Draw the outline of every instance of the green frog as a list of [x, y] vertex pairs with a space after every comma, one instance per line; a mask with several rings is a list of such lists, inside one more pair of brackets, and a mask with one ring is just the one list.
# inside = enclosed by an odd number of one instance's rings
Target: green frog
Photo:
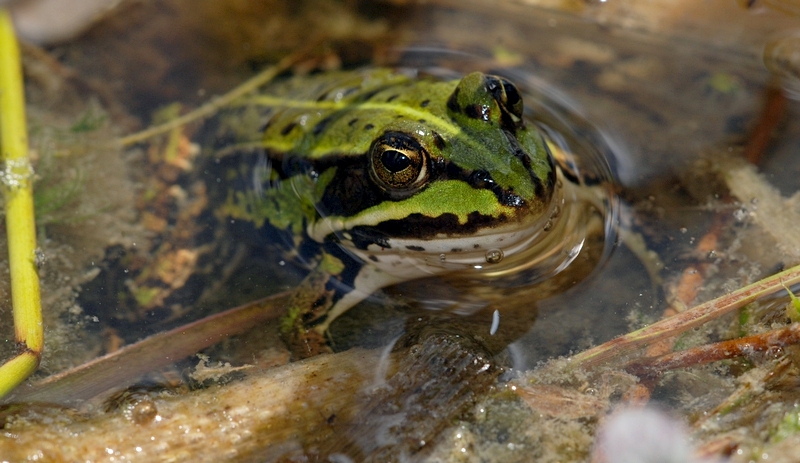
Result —
[[459, 274], [492, 278], [532, 269], [543, 275], [565, 266], [580, 248], [581, 239], [568, 239], [563, 231], [577, 219], [567, 211], [575, 190], [554, 161], [553, 148], [539, 129], [523, 117], [523, 100], [516, 86], [502, 77], [475, 72], [453, 81], [388, 69], [372, 69], [294, 78], [272, 86], [238, 104], [235, 117], [217, 131], [217, 147], [223, 152], [252, 152], [251, 162], [236, 162], [223, 180], [244, 179], [245, 188], [228, 188], [219, 214], [227, 220], [249, 221], [257, 230], [279, 231], [311, 270], [293, 294], [281, 331], [296, 354], [307, 356], [327, 351], [326, 330], [335, 319], [380, 288], [432, 275]]

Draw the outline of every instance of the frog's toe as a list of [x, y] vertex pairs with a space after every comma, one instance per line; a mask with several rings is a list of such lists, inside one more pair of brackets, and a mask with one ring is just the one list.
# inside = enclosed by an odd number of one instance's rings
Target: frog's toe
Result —
[[302, 329], [302, 333], [298, 333], [293, 339], [288, 340], [289, 347], [294, 356], [299, 359], [307, 358], [322, 354], [332, 353], [332, 350], [324, 335], [313, 329]]

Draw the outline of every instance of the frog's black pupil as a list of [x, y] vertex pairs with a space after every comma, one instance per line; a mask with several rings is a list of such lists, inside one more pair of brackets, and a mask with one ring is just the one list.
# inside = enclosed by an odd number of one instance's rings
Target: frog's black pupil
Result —
[[405, 155], [399, 151], [390, 149], [383, 152], [381, 160], [386, 169], [393, 173], [397, 173], [402, 171], [411, 165], [411, 160]]

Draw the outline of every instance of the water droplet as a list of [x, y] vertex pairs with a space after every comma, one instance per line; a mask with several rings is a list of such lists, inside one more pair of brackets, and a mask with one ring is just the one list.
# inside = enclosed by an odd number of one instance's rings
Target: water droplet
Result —
[[553, 225], [551, 220], [549, 220], [544, 224], [543, 229], [543, 231], [547, 232], [547, 231], [551, 230]]
[[498, 249], [491, 249], [486, 252], [485, 257], [487, 263], [493, 264], [498, 263], [503, 259], [504, 255], [502, 250]]
[[560, 214], [561, 210], [560, 206], [556, 205], [553, 210], [551, 214], [550, 218], [553, 219], [557, 218]]
[[446, 254], [443, 253], [439, 255], [439, 257], [440, 261], [444, 262], [446, 259]]

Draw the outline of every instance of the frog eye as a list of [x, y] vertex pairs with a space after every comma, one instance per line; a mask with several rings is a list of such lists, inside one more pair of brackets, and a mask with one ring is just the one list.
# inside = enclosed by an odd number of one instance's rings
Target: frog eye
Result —
[[428, 166], [429, 156], [427, 152], [413, 136], [399, 132], [388, 132], [375, 141], [371, 147], [369, 159], [370, 167], [370, 173], [374, 181], [382, 188], [388, 192], [396, 194], [412, 193], [425, 184], [429, 174]]
[[516, 86], [504, 78], [495, 76], [487, 76], [486, 81], [486, 87], [489, 92], [500, 105], [518, 118], [522, 118], [523, 108], [522, 98]]
[[502, 83], [506, 98], [505, 102], [511, 113], [521, 118], [522, 116], [523, 105], [521, 96], [517, 88], [513, 83], [501, 78]]

